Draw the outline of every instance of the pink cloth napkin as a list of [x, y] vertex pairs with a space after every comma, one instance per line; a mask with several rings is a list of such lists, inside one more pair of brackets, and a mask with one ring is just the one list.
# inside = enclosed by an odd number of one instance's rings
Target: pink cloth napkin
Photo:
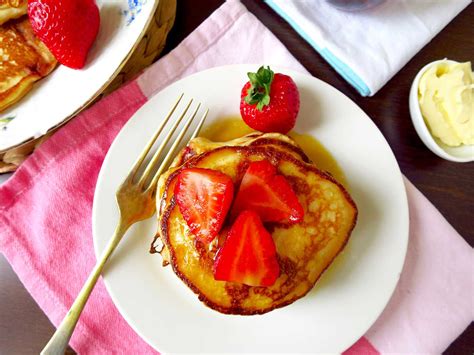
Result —
[[[262, 63], [277, 64], [305, 71], [280, 42], [251, 14], [238, 1], [228, 1], [210, 17], [172, 52], [148, 69], [137, 79], [102, 100], [69, 123], [40, 147], [0, 189], [0, 248], [29, 292], [55, 325], [59, 324], [78, 293], [95, 261], [92, 242], [91, 211], [95, 184], [104, 157], [112, 141], [125, 122], [155, 93], [174, 81], [190, 73], [222, 64], [239, 63]], [[473, 319], [472, 289], [473, 251], [431, 204], [413, 185], [406, 181], [410, 212], [410, 238], [407, 258], [399, 285], [387, 308], [366, 335], [350, 348], [345, 354], [369, 354], [403, 352], [414, 353], [440, 353], [458, 336]], [[117, 353], [146, 354], [155, 352], [129, 326], [117, 311], [100, 280], [84, 310], [70, 344], [79, 353]]]

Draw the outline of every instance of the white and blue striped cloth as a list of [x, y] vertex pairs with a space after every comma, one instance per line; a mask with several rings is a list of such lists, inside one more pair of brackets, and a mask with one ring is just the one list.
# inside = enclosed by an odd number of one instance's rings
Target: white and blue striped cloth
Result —
[[[367, 10], [356, 12], [347, 12], [336, 9], [324, 0], [266, 0], [266, 3], [288, 22], [331, 66], [363, 96], [372, 96], [424, 46], [461, 11], [469, 4], [472, 0], [385, 0], [382, 4]], [[448, 52], [444, 56], [450, 58]]]

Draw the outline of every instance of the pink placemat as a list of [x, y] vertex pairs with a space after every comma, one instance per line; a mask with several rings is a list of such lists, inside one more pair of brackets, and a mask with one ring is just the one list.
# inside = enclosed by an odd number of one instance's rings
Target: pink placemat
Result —
[[[136, 80], [121, 88], [78, 116], [41, 146], [0, 189], [0, 248], [29, 292], [55, 325], [59, 324], [78, 293], [95, 261], [92, 242], [91, 217], [93, 194], [101, 164], [112, 141], [125, 122], [155, 93], [174, 81], [193, 72], [219, 65], [237, 63], [265, 63], [284, 66], [305, 72], [303, 68], [277, 39], [251, 14], [237, 1], [227, 1], [174, 50], [147, 70]], [[347, 354], [365, 354], [405, 352], [440, 353], [473, 321], [473, 250], [414, 186], [406, 181], [410, 212], [410, 238], [407, 258], [400, 282], [387, 308], [366, 335], [348, 350]], [[143, 354], [155, 352], [129, 326], [117, 311], [100, 279], [81, 317], [70, 343], [78, 353], [136, 353]]]

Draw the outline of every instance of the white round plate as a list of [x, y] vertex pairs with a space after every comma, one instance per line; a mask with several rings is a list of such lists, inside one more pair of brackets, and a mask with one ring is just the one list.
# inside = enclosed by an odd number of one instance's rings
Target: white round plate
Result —
[[[170, 267], [162, 267], [159, 254], [149, 254], [149, 247], [156, 230], [155, 218], [136, 225], [129, 232], [110, 261], [104, 273], [106, 286], [114, 302], [124, 317], [137, 333], [158, 350], [165, 353], [226, 352], [342, 352], [363, 336], [381, 313], [389, 300], [399, 279], [406, 252], [408, 237], [408, 207], [402, 176], [393, 154], [384, 138], [368, 116], [346, 96], [327, 84], [313, 77], [274, 66], [273, 70], [291, 75], [300, 89], [301, 108], [295, 131], [312, 134], [332, 153], [344, 171], [348, 181], [350, 192], [358, 207], [359, 217], [356, 227], [346, 248], [307, 296], [286, 307], [262, 315], [252, 316], [235, 316], [221, 314], [204, 306], [191, 291], [175, 276]], [[133, 116], [115, 139], [105, 159], [98, 179], [93, 206], [93, 231], [96, 256], [103, 250], [118, 221], [118, 214], [115, 202], [115, 192], [140, 152], [180, 93], [194, 98], [210, 109], [208, 123], [230, 115], [238, 115], [240, 92], [248, 71], [255, 71], [256, 66], [237, 65], [213, 68], [190, 76], [171, 85], [156, 95]]]
[[0, 152], [16, 146], [33, 138], [37, 138], [43, 135], [50, 129], [68, 119], [81, 110], [92, 100], [101, 93], [120, 71], [122, 66], [142, 37], [149, 23], [152, 19], [159, 0], [116, 0], [112, 1], [96, 0], [100, 10], [101, 23], [98, 36], [89, 53], [86, 65], [82, 70], [76, 70], [60, 65], [46, 78], [36, 83], [33, 89], [15, 105], [0, 113]]

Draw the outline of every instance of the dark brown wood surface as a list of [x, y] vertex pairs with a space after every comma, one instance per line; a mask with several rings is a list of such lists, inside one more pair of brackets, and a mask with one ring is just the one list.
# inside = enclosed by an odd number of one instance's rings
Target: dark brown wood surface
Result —
[[[411, 123], [408, 108], [408, 95], [411, 83], [418, 70], [428, 62], [446, 57], [456, 60], [474, 60], [474, 8], [472, 4], [458, 16], [427, 45], [373, 97], [363, 98], [349, 85], [283, 20], [261, 1], [243, 0], [244, 4], [277, 36], [296, 58], [315, 76], [337, 88], [359, 105], [373, 120], [382, 132], [392, 148], [403, 172], [432, 202], [470, 245], [474, 246], [474, 163], [466, 164], [453, 163], [440, 159], [428, 150], [419, 139]], [[20, 283], [18, 279], [4, 258], [0, 254], [0, 272], [8, 277], [0, 277], [0, 318], [6, 321], [0, 322], [0, 353], [11, 354], [15, 353], [30, 354], [38, 353], [54, 332], [54, 328]], [[223, 1], [213, 0], [179, 0], [175, 25], [170, 35], [165, 50], [165, 54], [174, 48], [215, 10], [221, 5]], [[474, 354], [474, 328], [471, 324], [461, 336], [447, 349], [446, 354]], [[23, 315], [26, 308], [29, 312], [27, 318]], [[73, 350], [69, 348], [67, 354], [74, 354]], [[20, 337], [14, 334], [26, 335]]]

